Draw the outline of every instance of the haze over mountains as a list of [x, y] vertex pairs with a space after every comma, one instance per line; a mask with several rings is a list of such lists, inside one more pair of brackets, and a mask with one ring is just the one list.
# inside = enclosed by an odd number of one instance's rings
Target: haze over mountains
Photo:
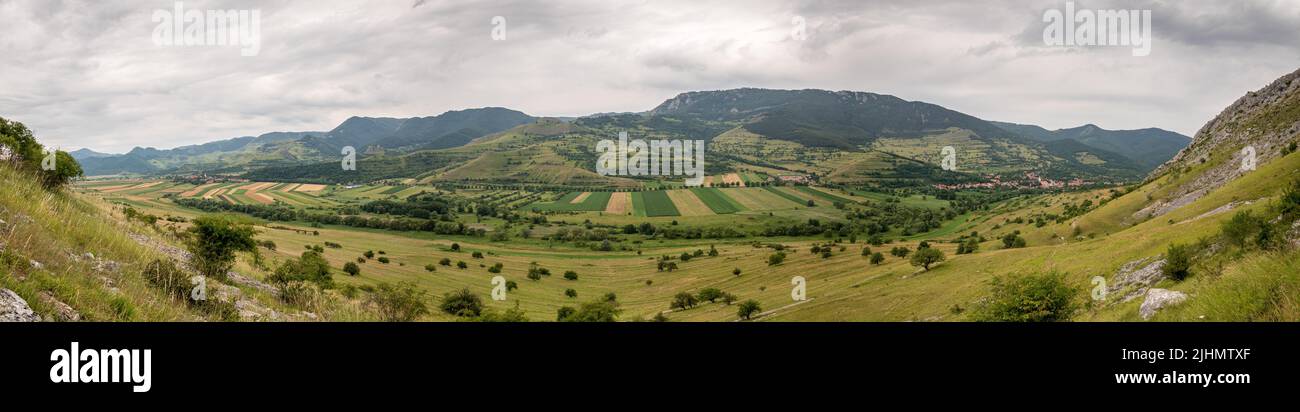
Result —
[[[936, 166], [941, 146], [958, 147], [970, 173], [1002, 173], [1033, 170], [1064, 177], [1082, 177], [1115, 181], [1139, 179], [1191, 142], [1186, 136], [1159, 129], [1112, 131], [1090, 125], [1051, 132], [1038, 126], [991, 122], [925, 102], [909, 101], [893, 96], [862, 92], [811, 90], [741, 89], [682, 93], [643, 113], [610, 113], [558, 120], [576, 125], [553, 138], [577, 139], [582, 134], [615, 136], [619, 129], [661, 138], [703, 139], [711, 143], [720, 136], [735, 136], [739, 131], [765, 142], [782, 141], [826, 152], [862, 153], [877, 152]], [[346, 145], [354, 147], [364, 156], [387, 156], [459, 148], [477, 140], [538, 122], [538, 118], [507, 108], [492, 107], [448, 112], [437, 116], [410, 118], [351, 117], [328, 132], [275, 132], [165, 150], [139, 147], [124, 155], [106, 155], [88, 150], [73, 152], [89, 175], [186, 173], [191, 172], [232, 173], [332, 162]], [[727, 158], [741, 167], [762, 162]], [[748, 154], [752, 160], [765, 157], [754, 149]]]

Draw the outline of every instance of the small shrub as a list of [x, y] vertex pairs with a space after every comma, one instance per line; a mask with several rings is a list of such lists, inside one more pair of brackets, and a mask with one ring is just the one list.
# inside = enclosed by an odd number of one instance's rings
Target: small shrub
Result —
[[412, 321], [429, 312], [425, 303], [427, 292], [418, 288], [414, 283], [402, 282], [395, 285], [387, 283], [381, 283], [376, 287], [370, 297], [371, 302], [377, 307], [381, 319], [391, 322], [407, 322]]
[[1069, 321], [1079, 307], [1078, 300], [1081, 290], [1070, 286], [1066, 283], [1064, 275], [1054, 272], [1037, 275], [997, 277], [989, 282], [989, 296], [975, 307], [970, 316], [977, 321], [1018, 322], [1046, 322]]

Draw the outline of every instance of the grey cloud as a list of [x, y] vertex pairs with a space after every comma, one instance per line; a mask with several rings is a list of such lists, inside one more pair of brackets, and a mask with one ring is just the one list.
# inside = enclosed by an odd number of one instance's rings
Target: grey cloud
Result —
[[[1066, 127], [1092, 122], [1108, 128], [1162, 127], [1190, 134], [1236, 97], [1300, 66], [1295, 50], [1300, 18], [1295, 2], [1080, 1], [1080, 8], [1154, 8], [1157, 42], [1152, 56], [1136, 60], [1123, 50], [1041, 48], [1042, 10], [1062, 7], [1065, 1], [849, 1], [754, 0], [741, 3], [700, 0], [447, 1], [423, 0], [363, 3], [345, 0], [185, 1], [187, 9], [259, 8], [262, 13], [262, 51], [257, 57], [242, 58], [234, 47], [157, 47], [151, 43], [153, 9], [170, 9], [173, 1], [94, 1], [0, 0], [0, 20], [8, 24], [0, 41], [0, 116], [28, 123], [41, 138], [57, 146], [123, 152], [134, 146], [170, 147], [271, 131], [326, 130], [352, 115], [424, 116], [467, 107], [506, 106], [537, 115], [581, 115], [596, 112], [643, 111], [680, 92], [737, 87], [812, 88], [871, 91], [936, 103], [985, 118]], [[497, 42], [490, 38], [492, 16], [506, 17], [508, 38]], [[808, 39], [791, 38], [792, 16], [806, 18]]]

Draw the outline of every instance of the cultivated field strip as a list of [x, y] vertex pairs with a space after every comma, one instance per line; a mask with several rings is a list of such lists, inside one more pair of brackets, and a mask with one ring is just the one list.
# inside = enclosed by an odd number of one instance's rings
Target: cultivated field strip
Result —
[[803, 205], [784, 197], [774, 194], [763, 188], [725, 188], [719, 190], [729, 197], [742, 205], [745, 209], [755, 211], [788, 209], [792, 209]]
[[631, 193], [625, 192], [617, 192], [612, 194], [605, 210], [606, 213], [622, 215], [628, 214], [632, 209]]
[[746, 210], [742, 205], [728, 197], [719, 189], [715, 188], [690, 188], [690, 192], [707, 206], [714, 214], [728, 214]]
[[[680, 212], [675, 206], [673, 201], [665, 191], [648, 191], [644, 192], [635, 192], [633, 196], [640, 195], [641, 200], [641, 204], [637, 205], [643, 212], [638, 214], [650, 217], [665, 216], [681, 216]], [[634, 196], [634, 204], [636, 199]]]
[[670, 190], [666, 193], [681, 216], [706, 216], [715, 214], [711, 208], [707, 205], [690, 190], [683, 189], [679, 190]]

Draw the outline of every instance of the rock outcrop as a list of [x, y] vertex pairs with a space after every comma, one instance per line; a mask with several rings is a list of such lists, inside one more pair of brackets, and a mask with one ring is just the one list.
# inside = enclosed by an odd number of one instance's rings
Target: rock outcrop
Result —
[[1165, 263], [1165, 259], [1145, 258], [1129, 262], [1122, 266], [1106, 288], [1106, 295], [1108, 300], [1122, 303], [1130, 301], [1144, 294], [1164, 277], [1162, 270]]
[[1143, 320], [1147, 320], [1154, 316], [1161, 309], [1181, 303], [1187, 299], [1187, 295], [1181, 292], [1155, 288], [1148, 291], [1146, 298], [1140, 306], [1139, 313]]
[[1243, 147], [1253, 147], [1257, 166], [1281, 156], [1282, 149], [1300, 137], [1300, 96], [1300, 70], [1283, 76], [1264, 88], [1249, 93], [1225, 109], [1196, 133], [1191, 144], [1149, 175], [1148, 181], [1169, 173], [1177, 173], [1202, 164], [1211, 165], [1194, 178], [1171, 191], [1169, 195], [1155, 201], [1132, 216], [1133, 220], [1139, 221], [1163, 215], [1192, 202], [1248, 172], [1241, 169]]
[[0, 289], [0, 322], [36, 322], [40, 321], [40, 317], [32, 311], [25, 300], [9, 289]]

